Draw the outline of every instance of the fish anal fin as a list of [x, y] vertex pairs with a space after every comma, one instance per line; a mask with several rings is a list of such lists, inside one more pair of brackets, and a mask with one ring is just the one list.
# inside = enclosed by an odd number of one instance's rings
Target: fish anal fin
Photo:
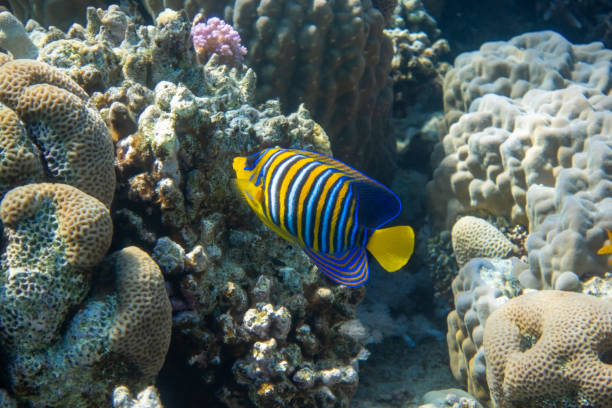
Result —
[[347, 286], [361, 286], [368, 280], [369, 274], [367, 255], [364, 247], [356, 247], [339, 256], [334, 256], [311, 250], [307, 248], [303, 248], [305, 252], [315, 264], [328, 278], [337, 283]]
[[415, 242], [414, 232], [410, 226], [397, 226], [376, 230], [373, 232], [369, 239], [366, 247], [384, 269], [389, 272], [395, 272], [406, 264], [410, 258], [414, 250], [414, 240]]

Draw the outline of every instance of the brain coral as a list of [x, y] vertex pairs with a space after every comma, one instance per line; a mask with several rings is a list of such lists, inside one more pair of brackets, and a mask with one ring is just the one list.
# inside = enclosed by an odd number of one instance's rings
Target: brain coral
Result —
[[561, 291], [543, 291], [523, 295], [509, 301], [491, 314], [486, 322], [484, 333], [484, 345], [487, 364], [487, 378], [492, 398], [499, 408], [533, 408], [545, 406], [590, 406], [600, 408], [612, 408], [612, 303], [588, 295]]
[[15, 112], [4, 105], [0, 104], [0, 152], [0, 197], [13, 187], [37, 181], [44, 181], [44, 169], [38, 155], [38, 152], [34, 144], [28, 139], [26, 130], [23, 124]]
[[457, 221], [454, 225], [451, 232], [453, 250], [459, 267], [465, 265], [470, 259], [478, 257], [485, 258], [503, 258], [507, 256], [515, 249], [513, 244], [495, 227], [485, 220], [471, 216], [464, 216]]
[[[87, 105], [87, 95], [76, 83], [56, 69], [44, 63], [30, 60], [13, 60], [0, 65], [0, 102], [15, 112], [23, 124], [27, 134], [28, 142], [21, 139], [20, 143], [31, 151], [31, 144], [35, 145], [44, 161], [43, 166], [47, 181], [61, 182], [72, 185], [97, 198], [109, 206], [113, 198], [115, 183], [113, 146], [107, 128], [97, 112]], [[34, 172], [32, 175], [23, 175], [21, 180], [31, 178], [36, 179], [40, 178], [39, 164], [33, 164], [34, 159], [30, 156], [30, 164], [14, 164], [19, 157], [3, 151], [1, 158], [4, 166], [30, 166]], [[14, 117], [8, 120], [14, 124], [7, 127], [7, 138], [19, 138], [15, 126], [20, 127]]]
[[136, 247], [128, 247], [114, 254], [111, 262], [114, 263], [118, 301], [116, 317], [110, 333], [111, 349], [125, 356], [136, 365], [145, 375], [156, 375], [163, 364], [170, 342], [172, 322], [172, 309], [166, 292], [164, 278], [158, 266], [147, 253]]
[[7, 243], [2, 259], [0, 298], [0, 323], [2, 339], [6, 344], [15, 344], [18, 348], [37, 349], [50, 343], [71, 307], [82, 301], [89, 288], [88, 278], [85, 273], [86, 269], [98, 263], [109, 248], [112, 235], [112, 222], [107, 208], [98, 200], [71, 186], [59, 184], [30, 184], [8, 191], [0, 205], [0, 214]]

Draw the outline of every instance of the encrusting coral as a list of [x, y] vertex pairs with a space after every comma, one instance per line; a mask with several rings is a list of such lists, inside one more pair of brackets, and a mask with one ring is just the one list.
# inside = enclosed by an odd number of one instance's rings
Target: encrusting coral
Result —
[[484, 345], [487, 364], [487, 379], [495, 406], [501, 408], [524, 408], [550, 406], [590, 406], [600, 408], [612, 408], [612, 303], [588, 295], [561, 291], [541, 291], [520, 296], [507, 302], [489, 316], [484, 329]]
[[447, 343], [449, 351], [450, 368], [456, 380], [467, 386], [469, 392], [483, 402], [489, 400], [489, 390], [487, 384], [485, 354], [483, 344], [483, 334], [486, 321], [490, 314], [506, 301], [519, 295], [523, 289], [515, 276], [527, 266], [515, 258], [508, 260], [475, 258], [463, 266], [452, 283], [452, 289], [455, 307], [447, 316]]

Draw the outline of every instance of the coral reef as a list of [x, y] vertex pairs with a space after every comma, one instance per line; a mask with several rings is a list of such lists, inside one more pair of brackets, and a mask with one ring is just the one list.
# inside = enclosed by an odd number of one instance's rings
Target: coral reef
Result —
[[12, 60], [0, 65], [0, 101], [3, 105], [1, 112], [6, 126], [6, 145], [12, 149], [2, 153], [2, 163], [7, 172], [1, 175], [3, 192], [26, 181], [52, 181], [70, 184], [99, 199], [106, 205], [110, 206], [115, 188], [113, 146], [107, 129], [98, 112], [89, 106], [87, 94], [73, 81], [58, 70], [44, 63], [31, 60]]
[[[0, 268], [0, 339], [6, 364], [4, 371], [10, 381], [12, 394], [20, 401], [35, 407], [90, 407], [103, 405], [116, 384], [126, 382], [140, 388], [152, 380], [163, 363], [169, 342], [171, 327], [171, 310], [162, 275], [157, 266], [144, 252], [136, 248], [126, 248], [110, 258], [123, 260], [105, 267], [104, 279], [92, 286], [92, 271], [105, 255], [111, 243], [112, 223], [109, 211], [102, 202], [70, 185], [44, 183], [26, 185], [12, 189], [4, 197], [0, 205], [0, 211], [6, 243]], [[94, 294], [86, 298], [91, 289]]]
[[423, 405], [419, 405], [419, 408], [483, 408], [483, 406], [469, 394], [462, 390], [458, 389], [446, 389], [442, 390], [430, 391], [423, 396]]
[[462, 267], [470, 260], [474, 258], [505, 258], [518, 249], [496, 227], [484, 220], [473, 216], [464, 216], [457, 220], [453, 226], [451, 233], [452, 245], [458, 266]]
[[442, 60], [448, 55], [450, 50], [447, 40], [443, 39], [435, 21], [427, 12], [421, 0], [400, 0], [399, 5], [392, 17], [393, 21], [390, 28], [385, 29], [385, 33], [391, 38], [393, 45], [393, 57], [391, 63], [391, 76], [393, 81], [394, 101], [394, 117], [400, 118], [411, 115], [413, 110], [420, 107], [431, 109], [441, 108], [440, 102], [442, 95], [442, 83], [445, 72], [451, 67]]
[[487, 378], [494, 404], [501, 408], [519, 407], [523, 408], [549, 406], [591, 406], [601, 408], [612, 408], [612, 307], [612, 303], [588, 295], [561, 291], [544, 291], [522, 295], [509, 301], [491, 314], [487, 320], [484, 332], [484, 345], [487, 364]]
[[38, 50], [29, 38], [23, 25], [14, 15], [9, 12], [0, 12], [0, 47], [9, 51], [14, 58], [18, 58], [35, 59], [38, 55]]
[[[610, 177], [605, 170], [612, 154], [612, 148], [607, 141], [610, 132], [612, 100], [608, 94], [612, 84], [609, 74], [612, 51], [602, 48], [601, 44], [573, 45], [557, 34], [549, 32], [523, 34], [506, 43], [487, 43], [477, 52], [460, 55], [445, 80], [445, 106], [447, 123], [452, 124], [433, 160], [441, 159], [428, 188], [435, 220], [444, 225], [451, 225], [458, 215], [480, 211], [490, 214], [508, 216], [512, 224], [528, 225], [529, 237], [527, 241], [530, 268], [521, 278], [522, 284], [529, 288], [579, 290], [579, 281], [608, 272], [605, 260], [595, 253], [605, 238], [605, 227], [612, 224], [612, 204], [608, 194]], [[444, 197], [449, 199], [438, 200], [434, 197]]]
[[385, 128], [392, 102], [391, 82], [388, 77], [392, 55], [392, 41], [383, 33], [384, 21], [382, 14], [367, 1], [334, 2], [322, 1], [290, 1], [283, 3], [249, 0], [235, 2], [232, 24], [241, 35], [249, 52], [245, 62], [257, 72], [257, 101], [262, 102], [271, 98], [279, 98], [283, 112], [293, 112], [302, 102], [311, 112], [313, 117], [329, 134], [335, 157], [384, 182], [390, 181], [394, 160], [394, 142]]
[[[210, 58], [204, 66], [197, 64], [195, 52], [189, 45], [190, 25], [182, 13], [166, 10], [157, 15], [154, 26], [136, 28], [133, 21], [113, 5], [106, 10], [88, 10], [87, 29], [74, 25], [63, 37], [32, 25], [30, 35], [37, 38], [42, 58], [63, 68], [78, 82], [78, 70], [88, 66], [102, 75], [105, 92], [93, 92], [92, 101], [108, 124], [115, 141], [118, 190], [113, 204], [115, 228], [113, 248], [137, 245], [148, 250], [160, 264], [171, 299], [173, 331], [170, 357], [161, 379], [160, 391], [179, 403], [215, 396], [217, 403], [266, 406], [313, 405], [346, 406], [358, 383], [358, 361], [365, 356], [359, 342], [339, 329], [344, 322], [355, 319], [355, 308], [363, 296], [363, 290], [337, 287], [324, 279], [298, 248], [294, 248], [259, 223], [232, 189], [232, 158], [277, 145], [312, 150], [331, 155], [329, 138], [304, 107], [289, 115], [283, 115], [278, 101], [268, 101], [254, 108], [255, 74], [244, 65], [225, 66], [218, 55]], [[156, 359], [167, 338], [155, 335], [146, 359], [141, 349], [117, 346], [109, 336], [109, 344], [131, 367], [154, 374], [163, 359]], [[113, 315], [134, 316], [142, 309], [122, 304], [123, 289], [115, 288]], [[154, 324], [149, 320], [129, 330], [108, 328], [109, 332], [137, 334]], [[91, 54], [73, 50], [99, 50], [104, 58], [91, 60]], [[155, 287], [141, 293], [148, 299], [160, 289], [158, 279]], [[184, 378], [187, 371], [198, 386], [175, 379]], [[118, 264], [114, 255], [108, 259], [106, 269]], [[104, 65], [106, 59], [121, 67], [120, 71]], [[115, 285], [123, 281], [118, 271]]]
[[538, 89], [551, 91], [564, 89], [572, 85], [579, 85], [605, 94], [612, 84], [607, 74], [610, 62], [610, 50], [605, 49], [600, 43], [581, 45], [573, 45], [560, 35], [551, 31], [542, 31], [520, 35], [506, 42], [489, 42], [482, 45], [478, 51], [463, 53], [455, 59], [453, 68], [444, 78], [444, 101], [446, 120], [449, 126], [457, 121], [463, 113], [476, 111], [472, 103], [478, 98], [487, 94], [505, 96], [518, 102], [530, 90]]
[[113, 351], [123, 355], [139, 368], [141, 372], [148, 376], [155, 376], [162, 367], [170, 343], [171, 325], [171, 306], [167, 296], [163, 276], [158, 266], [147, 253], [136, 247], [127, 247], [114, 255], [108, 262], [113, 264], [116, 276], [115, 281], [118, 301], [116, 307], [116, 313], [110, 333], [110, 347]]
[[218, 16], [227, 21], [231, 20], [232, 11], [235, 0], [143, 0], [143, 4], [146, 10], [153, 19], [161, 12], [167, 8], [175, 10], [179, 10], [183, 9], [189, 18], [193, 18], [197, 13], [201, 12], [207, 16]]
[[489, 400], [489, 390], [487, 385], [486, 372], [485, 351], [483, 347], [483, 334], [486, 320], [490, 314], [509, 299], [514, 298], [522, 292], [522, 288], [516, 277], [526, 266], [515, 258], [508, 260], [487, 259], [475, 258], [461, 268], [458, 275], [453, 281], [452, 286], [456, 310], [451, 311], [447, 317], [448, 332], [447, 337], [451, 369], [455, 378], [461, 383], [467, 385], [468, 392], [475, 397], [484, 402]]
[[[112, 223], [108, 211], [102, 203], [73, 187], [60, 184], [31, 184], [11, 190], [1, 202], [0, 215], [8, 241], [2, 262], [3, 275], [0, 302], [0, 316], [3, 345], [13, 348], [14, 352], [38, 350], [50, 344], [58, 334], [58, 330], [70, 309], [81, 302], [89, 289], [86, 269], [99, 263], [109, 248], [112, 235]], [[45, 300], [41, 302], [38, 298], [43, 292]]]
[[379, 10], [383, 16], [386, 22], [389, 22], [394, 11], [398, 3], [398, 0], [372, 0], [373, 6]]
[[242, 46], [240, 36], [231, 26], [215, 16], [204, 21], [202, 14], [195, 17], [191, 30], [191, 35], [193, 43], [198, 59], [201, 63], [205, 63], [213, 53], [218, 54], [225, 61], [229, 63], [236, 61], [242, 61], [247, 52], [246, 48]]
[[154, 386], [150, 386], [141, 391], [134, 399], [127, 386], [118, 386], [113, 392], [113, 408], [163, 408], [158, 392]]

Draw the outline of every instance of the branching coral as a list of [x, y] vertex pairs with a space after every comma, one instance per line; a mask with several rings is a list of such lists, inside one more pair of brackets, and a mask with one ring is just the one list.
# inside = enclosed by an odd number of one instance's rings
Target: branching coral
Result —
[[240, 35], [228, 24], [216, 17], [212, 17], [203, 22], [203, 16], [198, 15], [194, 20], [191, 30], [191, 36], [196, 53], [200, 62], [205, 63], [212, 54], [215, 53], [222, 57], [222, 60], [227, 63], [238, 62], [242, 61], [248, 50], [241, 44]]

